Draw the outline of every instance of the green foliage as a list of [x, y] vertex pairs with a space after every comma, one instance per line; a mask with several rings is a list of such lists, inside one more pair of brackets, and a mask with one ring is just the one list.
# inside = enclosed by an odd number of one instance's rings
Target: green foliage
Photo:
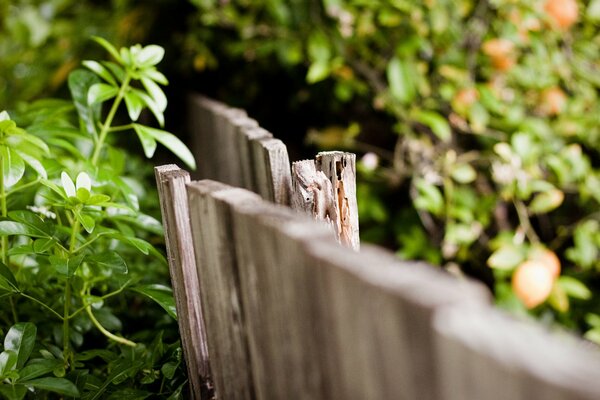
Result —
[[[305, 82], [297, 94], [291, 93], [289, 107], [318, 102], [332, 123], [309, 131], [311, 143], [374, 152], [379, 160], [373, 167], [372, 157], [358, 168], [363, 182], [358, 188], [363, 237], [393, 246], [401, 257], [425, 259], [450, 268], [460, 264], [463, 269], [490, 282], [500, 305], [522, 312], [548, 316], [567, 326], [592, 331], [587, 336], [598, 341], [598, 327], [582, 317], [597, 306], [600, 265], [600, 170], [596, 161], [600, 158], [599, 96], [600, 80], [594, 67], [600, 48], [597, 32], [598, 2], [554, 2], [443, 0], [420, 2], [402, 1], [325, 0], [316, 2], [267, 0], [241, 1], [191, 1], [198, 9], [185, 47], [198, 72], [244, 60], [249, 79], [238, 79], [251, 96], [257, 70], [285, 69], [289, 76], [305, 76]], [[558, 256], [563, 268], [547, 303], [527, 312], [511, 287], [512, 274], [522, 262], [535, 257], [536, 249], [548, 249]], [[340, 119], [361, 130], [357, 135], [334, 123]], [[579, 12], [554, 12], [563, 3]], [[238, 101], [240, 86], [231, 89]], [[268, 85], [261, 84], [257, 91], [269, 91]], [[236, 77], [245, 71], [237, 68]]]
[[[167, 280], [165, 259], [155, 245], [161, 243], [162, 229], [158, 221], [142, 212], [143, 206], [157, 207], [156, 193], [146, 200], [144, 175], [149, 173], [129, 155], [111, 145], [113, 137], [137, 134], [149, 158], [159, 142], [175, 152], [191, 168], [195, 168], [194, 158], [182, 142], [171, 133], [136, 123], [143, 110], [148, 109], [162, 126], [167, 100], [160, 86], [168, 82], [155, 66], [163, 59], [164, 49], [155, 45], [117, 49], [103, 38], [94, 38], [113, 57], [113, 61], [84, 61], [87, 70], [73, 70], [68, 79], [73, 102], [50, 100], [33, 103], [13, 118], [6, 112], [0, 113], [0, 299], [0, 327], [6, 331], [4, 350], [0, 355], [0, 396], [10, 399], [46, 396], [49, 391], [66, 397], [101, 398], [145, 398], [153, 394], [180, 396], [186, 382], [181, 369], [181, 350], [176, 337], [163, 337], [163, 330], [174, 331], [175, 308], [171, 289], [158, 283]], [[159, 305], [144, 312], [158, 325], [146, 327], [149, 331], [128, 325], [135, 316], [130, 307], [143, 305], [144, 299], [153, 300]], [[121, 108], [131, 118], [128, 124], [114, 125]], [[131, 338], [115, 333], [128, 330]]]

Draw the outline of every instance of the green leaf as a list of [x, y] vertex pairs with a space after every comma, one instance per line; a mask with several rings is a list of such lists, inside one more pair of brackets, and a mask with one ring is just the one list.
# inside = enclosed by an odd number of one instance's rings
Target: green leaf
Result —
[[594, 328], [592, 329], [587, 331], [584, 335], [585, 338], [600, 345], [600, 328]]
[[10, 221], [0, 221], [0, 236], [5, 235], [24, 235], [34, 237], [47, 237], [47, 235], [38, 233], [38, 231], [33, 229], [26, 225], [22, 223]]
[[0, 288], [7, 290], [11, 292], [19, 292], [19, 287], [15, 277], [12, 272], [4, 263], [0, 262]]
[[46, 170], [40, 161], [26, 153], [17, 151], [17, 154], [22, 158], [24, 162], [32, 168], [38, 175], [44, 179], [47, 179], [47, 174]]
[[122, 64], [124, 62], [123, 61], [119, 53], [114, 46], [105, 39], [101, 37], [95, 36], [91, 38], [107, 50], [118, 62]]
[[31, 211], [25, 210], [16, 210], [8, 213], [8, 217], [15, 221], [23, 224], [30, 228], [35, 233], [37, 237], [51, 237], [54, 232], [54, 224], [45, 222], [39, 215]]
[[143, 48], [135, 57], [137, 62], [139, 66], [144, 67], [153, 66], [159, 63], [163, 59], [165, 51], [161, 46], [155, 45], [148, 45]]
[[169, 380], [173, 378], [178, 366], [178, 364], [174, 362], [167, 362], [161, 367], [161, 371], [164, 376]]
[[10, 187], [16, 184], [23, 177], [25, 170], [25, 166], [24, 161], [20, 155], [13, 150], [6, 146], [0, 144], [0, 156], [3, 168], [4, 184], [6, 187]]
[[73, 71], [69, 74], [68, 83], [72, 98], [81, 121], [86, 131], [89, 134], [93, 136], [97, 135], [96, 124], [100, 117], [100, 104], [92, 105], [88, 104], [88, 92], [90, 87], [100, 82], [100, 80], [97, 75], [87, 70], [82, 69], [78, 69]]
[[435, 215], [441, 215], [444, 208], [444, 200], [441, 191], [434, 185], [422, 179], [418, 179], [415, 183], [416, 188], [418, 189], [419, 195], [415, 200], [414, 204], [416, 208], [428, 211]]
[[557, 282], [564, 290], [569, 297], [585, 300], [590, 299], [593, 293], [580, 281], [572, 277], [566, 276], [562, 276], [558, 278]]
[[167, 99], [162, 89], [151, 79], [142, 77], [141, 80], [143, 85], [146, 89], [149, 94], [155, 101], [158, 107], [162, 111], [166, 110], [167, 104]]
[[497, 269], [510, 270], [516, 267], [525, 259], [525, 255], [519, 247], [509, 244], [504, 245], [494, 252], [489, 258], [487, 262], [489, 267]]
[[127, 266], [125, 262], [121, 256], [115, 252], [109, 251], [99, 254], [89, 255], [86, 257], [86, 261], [108, 269], [116, 271], [117, 273], [126, 274], [128, 271]]
[[103, 79], [107, 82], [114, 86], [118, 86], [117, 82], [110, 72], [103, 65], [98, 62], [91, 60], [86, 60], [81, 63], [89, 69], [94, 72]]
[[132, 121], [137, 121], [144, 107], [145, 103], [135, 91], [128, 91], [124, 97], [129, 116]]
[[101, 103], [114, 97], [118, 94], [119, 90], [117, 87], [113, 86], [103, 83], [96, 83], [89, 88], [87, 100], [88, 104], [92, 105], [97, 103]]
[[76, 211], [78, 210], [73, 210], [74, 215], [88, 233], [92, 233], [95, 227], [95, 221], [93, 217], [82, 212]]
[[9, 371], [15, 371], [18, 359], [18, 355], [15, 351], [11, 350], [4, 350], [0, 355], [0, 376], [5, 376]]
[[105, 61], [101, 63], [104, 66], [120, 81], [124, 81], [126, 74], [125, 70], [120, 66], [113, 62], [109, 61]]
[[134, 124], [134, 128], [137, 132], [139, 131], [151, 137], [169, 149], [189, 167], [194, 170], [196, 169], [196, 165], [194, 157], [191, 152], [179, 138], [169, 132], [137, 124]]
[[34, 252], [40, 254], [45, 252], [57, 243], [55, 239], [49, 238], [47, 239], [43, 238], [39, 238], [41, 239], [36, 239], [33, 243], [33, 248]]
[[19, 371], [19, 378], [18, 382], [30, 380], [47, 374], [52, 372], [56, 368], [63, 365], [63, 361], [58, 359], [34, 359], [29, 362], [26, 366]]
[[306, 81], [311, 84], [321, 81], [325, 79], [329, 76], [330, 72], [330, 67], [328, 61], [324, 60], [320, 60], [313, 62], [310, 66], [306, 76]]
[[177, 319], [177, 314], [172, 289], [166, 286], [158, 284], [148, 285], [138, 286], [130, 288], [132, 290], [144, 295], [149, 298], [153, 300], [161, 306], [172, 318]]
[[77, 388], [72, 382], [64, 378], [48, 377], [30, 380], [22, 383], [28, 386], [38, 389], [44, 390], [57, 393], [65, 396], [78, 398], [80, 396]]
[[477, 178], [477, 173], [473, 167], [470, 164], [462, 163], [454, 166], [451, 173], [452, 178], [457, 182], [465, 184], [473, 182]]
[[528, 208], [534, 213], [546, 213], [551, 211], [555, 209], [561, 205], [564, 199], [564, 194], [561, 190], [557, 189], [554, 189], [539, 193], [534, 197], [534, 198]]
[[93, 394], [88, 400], [95, 400], [100, 399], [103, 394], [111, 383], [120, 381], [127, 377], [131, 373], [138, 370], [144, 364], [140, 361], [118, 363], [106, 380]]
[[20, 400], [24, 398], [27, 393], [26, 387], [22, 385], [13, 385], [8, 384], [4, 385], [0, 385], [0, 393], [9, 400]]
[[68, 277], [72, 277], [80, 266], [84, 259], [86, 255], [80, 254], [80, 255], [69, 258], [53, 255], [49, 257], [49, 261], [57, 273]]
[[134, 90], [137, 94], [144, 102], [148, 107], [157, 120], [160, 126], [163, 127], [164, 125], [164, 116], [163, 112], [158, 105], [154, 100], [154, 99], [147, 94], [143, 92], [138, 90]]
[[157, 143], [155, 139], [149, 134], [143, 125], [133, 124], [134, 129], [142, 145], [145, 154], [147, 158], [151, 158], [154, 154], [157, 147]]
[[411, 102], [414, 98], [416, 94], [416, 86], [411, 71], [411, 67], [408, 60], [401, 60], [395, 56], [389, 62], [386, 70], [388, 82], [390, 89], [390, 93], [394, 99], [404, 104]]
[[164, 85], [168, 85], [168, 81], [164, 74], [163, 74], [154, 68], [150, 68], [143, 71], [142, 70], [143, 76], [144, 76], [151, 79], [160, 84]]
[[17, 369], [22, 368], [29, 357], [35, 344], [37, 328], [33, 323], [28, 322], [24, 323], [17, 323], [11, 327], [5, 337], [4, 344], [4, 350], [11, 350], [17, 353]]
[[450, 140], [451, 136], [451, 130], [449, 125], [446, 119], [437, 113], [433, 111], [429, 111], [419, 110], [415, 115], [415, 120], [423, 124], [427, 125], [438, 138], [446, 142]]

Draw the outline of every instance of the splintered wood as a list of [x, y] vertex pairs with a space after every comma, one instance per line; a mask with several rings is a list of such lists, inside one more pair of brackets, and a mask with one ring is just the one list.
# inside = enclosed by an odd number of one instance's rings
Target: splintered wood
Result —
[[339, 242], [355, 250], [359, 250], [360, 245], [358, 219], [358, 212], [356, 196], [355, 155], [351, 153], [337, 152], [322, 152], [317, 155], [316, 160], [305, 160], [292, 163], [292, 195], [291, 204], [292, 208], [312, 214], [315, 219], [324, 221], [332, 227]]

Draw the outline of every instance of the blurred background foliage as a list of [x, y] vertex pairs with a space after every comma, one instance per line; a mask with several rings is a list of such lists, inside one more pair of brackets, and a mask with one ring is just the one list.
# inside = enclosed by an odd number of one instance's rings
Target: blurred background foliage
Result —
[[467, 274], [483, 280], [494, 292], [498, 303], [508, 309], [585, 332], [589, 339], [600, 341], [600, 129], [598, 91], [600, 84], [600, 0], [428, 0], [421, 2], [406, 0], [164, 0], [152, 2], [71, 0], [21, 1], [0, 4], [0, 97], [7, 107], [61, 90], [68, 71], [90, 55], [88, 35], [96, 34], [120, 44], [151, 41], [166, 46], [172, 120], [184, 121], [182, 106], [186, 91], [192, 88], [248, 110], [259, 122], [292, 146], [292, 159], [320, 149], [347, 149], [360, 155], [358, 191], [362, 238], [394, 249], [400, 258], [423, 259], [457, 274]]

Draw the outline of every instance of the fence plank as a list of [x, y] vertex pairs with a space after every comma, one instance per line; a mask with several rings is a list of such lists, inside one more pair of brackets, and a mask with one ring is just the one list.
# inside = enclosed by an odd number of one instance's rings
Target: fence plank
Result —
[[290, 206], [294, 209], [301, 211], [329, 225], [336, 234], [339, 242], [339, 233], [341, 229], [338, 216], [338, 207], [334, 197], [333, 186], [325, 174], [321, 171], [317, 171], [314, 160], [304, 160], [292, 163], [292, 186]]
[[[249, 344], [256, 390], [258, 399], [279, 399], [292, 397], [296, 399], [325, 399], [323, 377], [318, 353], [323, 348], [316, 345], [319, 335], [318, 326], [315, 322], [314, 282], [306, 270], [305, 247], [308, 241], [316, 240], [333, 241], [333, 233], [325, 227], [288, 209], [263, 202], [242, 207], [234, 206], [233, 219], [241, 286], [248, 331]], [[279, 229], [284, 226], [288, 229], [302, 229], [302, 240], [291, 238]]]
[[208, 380], [210, 373], [208, 351], [206, 341], [206, 334], [199, 296], [199, 285], [194, 252], [192, 241], [185, 184], [190, 181], [189, 174], [174, 165], [167, 165], [154, 168], [160, 200], [171, 279], [178, 313], [178, 320], [193, 398], [199, 399], [208, 397], [201, 395], [205, 390], [202, 380]]
[[254, 128], [250, 127], [241, 127], [238, 138], [238, 145], [240, 153], [240, 162], [243, 167], [242, 172], [244, 188], [252, 191], [258, 194], [259, 188], [259, 184], [257, 181], [257, 174], [254, 167], [255, 163], [254, 158], [253, 141], [266, 138], [271, 138], [273, 137], [271, 133], [264, 129], [259, 127]]
[[435, 356], [432, 350], [433, 338], [431, 323], [435, 310], [453, 303], [489, 302], [489, 292], [480, 285], [466, 281], [457, 281], [429, 265], [399, 262], [391, 253], [367, 246], [357, 253], [349, 252], [345, 248], [314, 241], [308, 249], [314, 260], [313, 267], [317, 275], [314, 280], [321, 286], [318, 293], [326, 293], [320, 318], [323, 324], [321, 331], [325, 337], [322, 364], [326, 366], [325, 380], [331, 383], [330, 398], [358, 399], [437, 399], [437, 386], [434, 373], [436, 366]]
[[223, 104], [216, 101], [200, 95], [190, 95], [188, 99], [188, 109], [190, 132], [193, 151], [198, 164], [196, 175], [205, 179], [209, 178], [214, 179], [218, 178], [218, 158], [214, 151], [216, 147], [218, 139], [215, 134], [216, 118], [216, 113], [218, 109], [225, 107]]
[[233, 143], [232, 145], [235, 159], [237, 160], [236, 164], [238, 168], [231, 183], [232, 186], [244, 188], [252, 191], [251, 171], [250, 167], [252, 164], [249, 157], [247, 132], [253, 130], [257, 130], [259, 122], [247, 116], [234, 116], [230, 121], [232, 128]]
[[583, 342], [565, 333], [549, 332], [533, 321], [520, 321], [495, 309], [478, 307], [442, 309], [436, 316], [434, 323], [436, 334], [436, 347], [440, 364], [439, 379], [442, 384], [441, 399], [450, 400], [474, 399], [499, 400], [508, 398], [518, 400], [596, 400], [600, 398], [600, 351], [594, 346]]
[[[201, 294], [204, 307], [209, 349], [212, 356], [211, 366], [218, 398], [227, 399], [253, 399], [252, 369], [249, 360], [243, 316], [243, 309], [240, 297], [235, 246], [232, 234], [231, 217], [228, 206], [214, 199], [219, 192], [227, 192], [231, 187], [215, 181], [201, 181], [188, 184], [188, 193], [192, 228], [198, 272], [202, 276], [201, 285]], [[256, 202], [261, 200], [256, 194], [237, 188], [231, 201], [246, 202]]]
[[338, 215], [340, 228], [339, 232], [340, 242], [356, 250], [360, 247], [358, 212], [356, 193], [356, 179], [355, 154], [336, 151], [330, 152], [320, 152], [316, 158], [316, 169], [323, 172], [329, 179], [332, 182], [335, 202], [338, 204]]
[[263, 138], [251, 141], [251, 145], [254, 165], [253, 166], [254, 176], [258, 186], [258, 193], [265, 199], [280, 204], [285, 205], [289, 204], [291, 185], [291, 176], [289, 159], [286, 146], [280, 140], [272, 138]]

